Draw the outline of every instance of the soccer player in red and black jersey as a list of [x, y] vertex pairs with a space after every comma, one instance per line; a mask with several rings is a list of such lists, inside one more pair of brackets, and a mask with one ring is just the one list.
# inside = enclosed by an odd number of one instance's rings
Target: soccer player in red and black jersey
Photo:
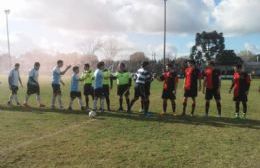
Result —
[[201, 90], [201, 75], [200, 71], [195, 65], [195, 61], [193, 60], [189, 60], [188, 62], [188, 66], [185, 70], [185, 74], [184, 89], [184, 96], [183, 107], [183, 111], [182, 115], [186, 115], [186, 110], [188, 98], [192, 98], [192, 105], [191, 116], [195, 115], [194, 114], [195, 109], [196, 105], [196, 99], [198, 91], [198, 82], [199, 84], [199, 90]]
[[234, 87], [234, 95], [233, 100], [235, 101], [236, 113], [235, 112], [236, 118], [239, 118], [239, 110], [240, 102], [242, 102], [243, 108], [243, 115], [244, 119], [246, 117], [247, 109], [247, 103], [248, 97], [247, 99], [249, 89], [250, 87], [251, 79], [249, 75], [245, 72], [242, 70], [242, 66], [243, 65], [239, 64], [233, 69], [235, 70], [231, 87], [229, 91], [231, 93]]
[[[215, 63], [214, 61], [210, 61], [205, 69], [203, 73], [204, 78], [203, 87], [203, 92], [205, 95], [206, 102], [205, 107], [205, 115], [207, 118], [208, 114], [210, 105], [210, 101], [214, 96], [214, 98], [216, 102], [218, 113], [218, 117], [221, 117], [221, 101], [220, 103], [221, 98], [220, 94], [221, 82], [221, 71], [215, 68]], [[206, 93], [205, 91], [206, 88]]]
[[162, 115], [166, 114], [167, 108], [167, 100], [169, 99], [171, 102], [172, 107], [173, 115], [175, 115], [176, 107], [175, 98], [176, 100], [176, 93], [178, 81], [178, 76], [176, 72], [174, 71], [173, 66], [173, 65], [169, 63], [166, 66], [165, 72], [161, 75], [159, 79], [160, 81], [164, 81], [162, 94], [163, 104], [163, 112], [160, 114]]

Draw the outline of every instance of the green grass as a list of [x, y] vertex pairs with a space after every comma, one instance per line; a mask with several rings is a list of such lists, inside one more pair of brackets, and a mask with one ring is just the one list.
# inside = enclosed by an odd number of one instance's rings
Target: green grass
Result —
[[[155, 114], [161, 112], [162, 101], [160, 100], [162, 84], [158, 82], [154, 82], [152, 86], [151, 105], [151, 111], [155, 113], [152, 118], [148, 119], [144, 118], [137, 112], [131, 115], [116, 112], [106, 113], [93, 120], [89, 119], [86, 113], [80, 111], [76, 101], [73, 107], [78, 110], [72, 112], [64, 111], [54, 111], [47, 108], [40, 110], [36, 108], [29, 109], [17, 107], [8, 107], [5, 105], [8, 99], [9, 91], [6, 82], [6, 78], [1, 77], [2, 85], [0, 85], [0, 110], [0, 167], [80, 167], [157, 167], [196, 167], [200, 168], [205, 167], [220, 168], [227, 167], [242, 168], [246, 167], [251, 168], [260, 168], [260, 95], [257, 91], [260, 80], [253, 81], [249, 97], [248, 120], [240, 120], [234, 119], [234, 104], [232, 101], [232, 95], [227, 93], [231, 81], [224, 81], [222, 89], [223, 118], [219, 119], [215, 117], [216, 113], [215, 102], [211, 104], [210, 116], [207, 120], [203, 117], [204, 113], [204, 96], [200, 92], [197, 102], [196, 117], [176, 117], [168, 116], [164, 118], [160, 118]], [[41, 85], [42, 99], [46, 105], [50, 106], [51, 92], [50, 80], [47, 78], [42, 78]], [[177, 113], [180, 115], [182, 107], [182, 81], [180, 81], [177, 97]], [[112, 109], [118, 109], [118, 102], [115, 89], [111, 90]], [[63, 89], [63, 99], [64, 105], [68, 105], [69, 97], [69, 83]], [[24, 99], [25, 88], [19, 90], [19, 97], [22, 102]], [[139, 102], [134, 106], [134, 111], [138, 111], [140, 106]], [[35, 98], [31, 97], [31, 104], [36, 107]]]

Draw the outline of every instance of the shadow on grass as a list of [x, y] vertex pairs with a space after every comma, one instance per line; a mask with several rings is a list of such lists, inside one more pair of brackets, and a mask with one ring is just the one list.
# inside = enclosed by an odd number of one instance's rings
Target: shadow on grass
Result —
[[[138, 121], [151, 121], [153, 122], [172, 123], [188, 124], [193, 125], [205, 125], [217, 127], [226, 127], [226, 126], [247, 128], [254, 129], [260, 129], [260, 120], [246, 119], [227, 118], [225, 117], [220, 118], [214, 117], [208, 117], [206, 118], [202, 116], [192, 116], [194, 117], [186, 116], [177, 116], [167, 115], [162, 117], [156, 113], [152, 113], [151, 117], [148, 118], [143, 115], [140, 113], [131, 113], [129, 114], [125, 112], [118, 112], [114, 111], [112, 112], [98, 113], [98, 115], [97, 119], [104, 120], [106, 119], [103, 117], [108, 117], [115, 118], [126, 119]], [[55, 113], [60, 113], [66, 115], [73, 115], [77, 114], [78, 115], [88, 115], [88, 113], [84, 111], [76, 110], [74, 111], [62, 110], [46, 108], [30, 108], [22, 107], [13, 106], [15, 107], [0, 106], [0, 109], [4, 111], [25, 112], [29, 112], [41, 114], [48, 112]]]

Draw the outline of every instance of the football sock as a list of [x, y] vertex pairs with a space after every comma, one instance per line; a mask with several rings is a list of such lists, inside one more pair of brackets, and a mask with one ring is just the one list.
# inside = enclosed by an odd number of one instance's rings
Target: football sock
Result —
[[183, 114], [187, 113], [186, 112], [187, 102], [183, 102]]
[[58, 101], [60, 108], [63, 108], [61, 97], [61, 95], [59, 95], [57, 96], [58, 100]]
[[240, 102], [236, 102], [235, 104], [236, 108], [236, 113], [239, 113], [239, 108]]
[[51, 106], [54, 107], [56, 102], [56, 96], [53, 95], [52, 99]]
[[167, 101], [163, 101], [163, 112], [166, 113], [167, 107]]
[[73, 103], [73, 99], [70, 99], [69, 107], [72, 107]]
[[126, 98], [127, 108], [129, 108], [130, 104], [130, 99], [128, 98]]
[[221, 115], [221, 103], [219, 101], [217, 104], [218, 114]]
[[101, 105], [101, 109], [104, 110], [104, 98], [102, 97], [100, 101]]
[[205, 113], [208, 114], [209, 113], [209, 109], [210, 103], [207, 101], [205, 105]]
[[27, 104], [30, 97], [29, 95], [26, 95], [25, 100], [25, 104]]
[[40, 95], [36, 95], [36, 99], [39, 104], [41, 104], [41, 100]]
[[15, 93], [14, 98], [17, 104], [19, 104], [18, 98], [16, 94]]
[[8, 101], [9, 102], [12, 104], [13, 99], [13, 95], [11, 94]]
[[243, 113], [245, 113], [246, 115], [247, 111], [247, 103], [245, 102], [241, 103], [243, 104]]
[[79, 97], [78, 102], [81, 108], [83, 107], [83, 103], [81, 97], [80, 99]]
[[119, 99], [119, 103], [120, 109], [124, 108], [122, 106], [123, 102], [123, 98], [120, 97]]
[[88, 96], [85, 96], [86, 109], [87, 108], [89, 108], [89, 100]]
[[176, 104], [174, 100], [172, 103], [172, 110], [174, 114], [176, 111]]
[[98, 99], [96, 98], [94, 98], [93, 105], [93, 110], [96, 111], [97, 109], [97, 103]]
[[107, 109], [110, 110], [110, 99], [108, 95], [105, 99], [106, 99]]
[[194, 114], [195, 109], [196, 105], [194, 102], [192, 105], [192, 109], [191, 114]]

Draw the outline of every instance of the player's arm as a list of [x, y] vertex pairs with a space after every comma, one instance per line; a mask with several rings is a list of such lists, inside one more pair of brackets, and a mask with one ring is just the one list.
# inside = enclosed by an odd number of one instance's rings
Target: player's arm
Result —
[[71, 65], [68, 65], [65, 69], [65, 70], [60, 72], [60, 75], [64, 75], [71, 67]]
[[21, 86], [22, 88], [23, 86], [23, 84], [19, 73], [18, 77], [19, 75], [19, 82]]

